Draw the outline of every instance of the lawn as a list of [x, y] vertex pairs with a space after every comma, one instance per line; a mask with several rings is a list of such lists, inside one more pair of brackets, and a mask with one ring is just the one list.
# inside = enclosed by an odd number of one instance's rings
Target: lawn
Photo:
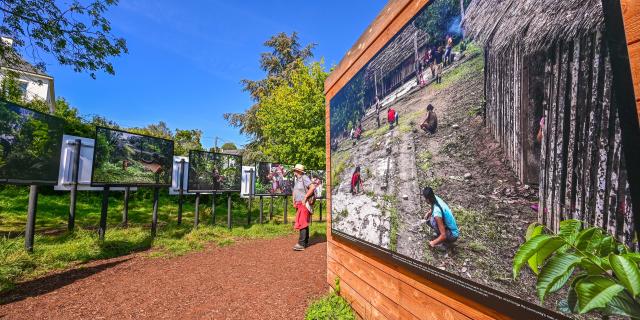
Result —
[[[180, 255], [202, 249], [209, 245], [229, 245], [236, 241], [245, 239], [270, 238], [289, 235], [294, 232], [291, 226], [295, 212], [289, 201], [289, 224], [283, 224], [283, 198], [274, 198], [274, 218], [267, 223], [269, 215], [269, 199], [265, 199], [264, 210], [265, 224], [259, 224], [257, 220], [259, 215], [259, 201], [253, 200], [251, 225], [247, 225], [248, 212], [247, 201], [234, 196], [232, 207], [233, 229], [226, 228], [227, 213], [226, 196], [217, 196], [216, 213], [216, 225], [212, 224], [211, 213], [211, 196], [201, 196], [200, 224], [197, 229], [193, 229], [194, 196], [187, 196], [183, 209], [183, 224], [177, 225], [177, 196], [169, 196], [166, 191], [161, 192], [159, 210], [159, 226], [157, 236], [152, 238], [150, 232], [152, 203], [150, 191], [142, 190], [133, 193], [130, 202], [128, 226], [122, 226], [122, 192], [113, 192], [109, 200], [108, 225], [105, 241], [99, 241], [96, 231], [100, 215], [101, 197], [100, 193], [80, 192], [77, 205], [76, 229], [72, 232], [66, 231], [69, 194], [44, 189], [39, 198], [34, 252], [30, 254], [23, 250], [28, 192], [26, 187], [1, 187], [0, 192], [0, 285], [0, 292], [10, 289], [18, 282], [29, 280], [53, 271], [80, 265], [93, 260], [110, 258], [146, 250], [151, 257]], [[311, 236], [325, 236], [326, 223], [312, 223]], [[319, 219], [317, 213], [313, 219]]]

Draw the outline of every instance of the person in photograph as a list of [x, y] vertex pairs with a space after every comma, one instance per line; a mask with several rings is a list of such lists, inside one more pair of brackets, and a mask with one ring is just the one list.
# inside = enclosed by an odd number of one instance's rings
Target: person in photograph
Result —
[[363, 124], [359, 123], [354, 133], [354, 138], [355, 140], [359, 140], [363, 131], [362, 125]]
[[360, 166], [356, 166], [351, 178], [351, 191], [352, 195], [355, 195], [359, 193], [361, 188], [362, 182], [362, 180], [360, 170]]
[[432, 188], [426, 186], [423, 190], [423, 195], [425, 199], [430, 206], [430, 210], [426, 213], [424, 218], [428, 221], [429, 225], [435, 232], [435, 238], [429, 241], [429, 247], [441, 250], [445, 250], [459, 238], [459, 230], [454, 215], [449, 207], [440, 197], [436, 196]]
[[441, 83], [441, 79], [443, 58], [443, 47], [441, 46], [435, 51], [434, 56], [434, 64], [433, 62], [434, 67], [434, 71], [435, 75], [434, 76], [436, 80], [435, 82], [437, 83]]
[[425, 119], [421, 125], [420, 124], [420, 128], [429, 134], [435, 134], [437, 131], [437, 117], [432, 104], [427, 105], [427, 115]]
[[453, 38], [449, 35], [447, 35], [446, 40], [446, 47], [444, 55], [444, 65], [445, 67], [451, 64], [452, 62], [452, 56], [453, 42]]
[[392, 107], [391, 106], [388, 110], [387, 119], [390, 126], [390, 128], [393, 128], [395, 124], [396, 125], [398, 124], [399, 116], [397, 111]]
[[436, 75], [436, 72], [435, 67], [436, 69], [435, 63], [435, 59], [436, 49], [432, 47], [428, 51], [428, 59], [427, 63], [431, 71], [432, 79], [435, 79]]
[[314, 196], [316, 186], [312, 182], [310, 178], [305, 173], [305, 167], [301, 164], [296, 164], [294, 168], [294, 184], [292, 192], [293, 204], [296, 209], [294, 228], [299, 231], [299, 239], [297, 244], [292, 249], [296, 251], [303, 251], [309, 244], [309, 230], [310, 212], [307, 206], [307, 203], [310, 198]]

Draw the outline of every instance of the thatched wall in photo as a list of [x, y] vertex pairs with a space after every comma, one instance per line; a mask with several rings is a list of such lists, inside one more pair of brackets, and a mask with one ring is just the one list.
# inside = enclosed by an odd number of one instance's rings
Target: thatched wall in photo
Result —
[[[544, 1], [496, 0], [476, 0], [469, 8], [464, 22], [468, 36], [484, 45], [486, 56], [485, 74], [486, 124], [495, 139], [503, 146], [506, 159], [523, 183], [539, 183], [539, 221], [556, 231], [561, 220], [575, 218], [606, 229], [626, 244], [631, 244], [634, 234], [634, 222], [621, 138], [617, 107], [612, 86], [612, 75], [608, 49], [602, 35], [604, 22], [601, 1]], [[542, 141], [539, 145], [535, 138], [543, 115], [544, 120]]]

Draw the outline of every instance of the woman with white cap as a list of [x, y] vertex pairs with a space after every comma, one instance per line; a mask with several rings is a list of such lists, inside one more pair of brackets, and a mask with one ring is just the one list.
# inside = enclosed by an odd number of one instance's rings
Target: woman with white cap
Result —
[[296, 214], [294, 228], [300, 232], [299, 241], [292, 249], [296, 251], [302, 251], [309, 245], [309, 225], [310, 213], [306, 205], [307, 200], [314, 195], [315, 187], [310, 178], [305, 173], [303, 164], [296, 164], [294, 168], [295, 181], [292, 192], [293, 194], [293, 203], [296, 210]]

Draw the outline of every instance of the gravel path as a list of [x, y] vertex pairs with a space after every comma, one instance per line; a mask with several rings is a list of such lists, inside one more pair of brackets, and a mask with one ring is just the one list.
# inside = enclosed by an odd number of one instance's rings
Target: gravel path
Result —
[[151, 258], [144, 253], [89, 263], [81, 268], [76, 268], [21, 284], [14, 290], [0, 297], [0, 319], [238, 319], [302, 319], [309, 301], [327, 292], [326, 275], [326, 244], [324, 238], [314, 238], [310, 247], [305, 252], [295, 252], [290, 249], [297, 240], [297, 235], [278, 239], [245, 241], [223, 248], [213, 246], [203, 251], [172, 258]]

